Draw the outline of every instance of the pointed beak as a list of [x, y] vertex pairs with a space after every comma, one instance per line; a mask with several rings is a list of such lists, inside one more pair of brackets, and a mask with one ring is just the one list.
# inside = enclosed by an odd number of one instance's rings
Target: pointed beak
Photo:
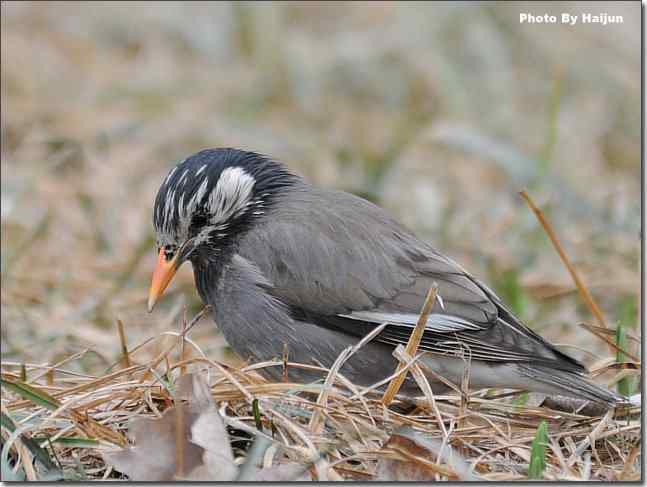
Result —
[[148, 312], [151, 313], [158, 299], [163, 293], [175, 274], [178, 267], [177, 263], [179, 252], [168, 262], [165, 258], [164, 250], [161, 248], [159, 255], [157, 264], [153, 273], [148, 302]]

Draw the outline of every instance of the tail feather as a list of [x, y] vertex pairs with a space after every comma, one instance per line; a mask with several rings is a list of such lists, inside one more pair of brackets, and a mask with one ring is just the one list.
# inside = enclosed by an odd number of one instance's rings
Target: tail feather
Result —
[[628, 402], [627, 398], [608, 390], [589, 381], [584, 375], [573, 372], [553, 369], [537, 366], [523, 364], [518, 366], [520, 372], [529, 378], [544, 385], [548, 390], [552, 390], [557, 394], [565, 396], [588, 400], [594, 402], [601, 403], [605, 403], [611, 406]]

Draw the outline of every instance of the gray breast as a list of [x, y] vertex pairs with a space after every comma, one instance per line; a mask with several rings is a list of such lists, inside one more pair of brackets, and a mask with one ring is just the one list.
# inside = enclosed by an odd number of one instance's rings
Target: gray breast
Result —
[[[344, 349], [358, 341], [356, 337], [309, 323], [292, 319], [285, 304], [269, 293], [271, 285], [254, 263], [236, 254], [224, 268], [219, 283], [206, 298], [213, 307], [214, 320], [231, 347], [241, 358], [255, 362], [280, 359], [286, 346], [290, 362], [330, 367]], [[346, 363], [341, 372], [356, 384], [370, 385], [393, 373], [396, 363], [391, 355], [392, 347], [379, 343], [369, 343]], [[307, 383], [324, 378], [321, 373], [293, 369], [289, 371], [291, 380]], [[282, 368], [274, 367], [265, 371], [272, 379], [281, 380]], [[414, 387], [410, 380], [406, 384], [405, 390]]]

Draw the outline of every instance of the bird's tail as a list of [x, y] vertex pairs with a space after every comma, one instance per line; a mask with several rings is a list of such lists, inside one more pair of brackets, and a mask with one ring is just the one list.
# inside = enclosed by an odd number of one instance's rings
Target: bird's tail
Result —
[[611, 406], [627, 403], [628, 399], [591, 382], [583, 375], [575, 372], [559, 370], [535, 365], [525, 365], [519, 365], [520, 372], [536, 382], [540, 383], [545, 386], [545, 392], [586, 400], [598, 403], [605, 403]]

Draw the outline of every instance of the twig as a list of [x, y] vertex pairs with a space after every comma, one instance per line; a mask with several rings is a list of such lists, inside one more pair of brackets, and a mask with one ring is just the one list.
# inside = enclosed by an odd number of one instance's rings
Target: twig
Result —
[[593, 448], [598, 437], [602, 434], [609, 424], [612, 419], [614, 411], [611, 408], [600, 421], [581, 442], [577, 447], [574, 453], [572, 454], [567, 463], [568, 466], [573, 466], [585, 449], [590, 446]]
[[638, 445], [633, 447], [628, 456], [625, 462], [624, 467], [622, 471], [619, 476], [619, 480], [623, 481], [630, 480], [629, 475], [634, 469], [634, 463], [637, 456], [641, 453], [641, 449], [640, 445]]
[[583, 299], [601, 326], [608, 329], [609, 327], [601, 311], [566, 254], [554, 231], [541, 210], [536, 206], [531, 198], [525, 190], [519, 193], [524, 199], [543, 227], [550, 239], [564, 264], [569, 272]]
[[383, 324], [374, 329], [355, 345], [351, 347], [348, 347], [341, 352], [331, 367], [325, 381], [322, 389], [317, 400], [317, 405], [321, 407], [314, 411], [309, 424], [310, 431], [318, 434], [323, 424], [323, 410], [327, 404], [328, 395], [342, 365], [354, 354], [362, 347], [380, 333], [387, 325]]
[[[411, 356], [415, 356], [420, 342], [422, 338], [427, 322], [430, 313], [436, 300], [438, 289], [438, 285], [434, 281], [428, 292], [417, 323], [411, 335], [405, 348], [406, 355]], [[394, 399], [406, 377], [406, 374], [400, 374], [393, 378], [383, 396], [382, 403], [388, 406]], [[405, 366], [401, 361], [397, 366], [396, 374]]]
[[613, 353], [620, 352], [624, 354], [631, 359], [636, 362], [640, 362], [640, 359], [635, 355], [621, 348], [610, 339], [599, 332], [593, 328], [583, 323], [580, 323], [579, 326], [590, 332], [590, 333], [598, 338], [608, 344]]
[[[90, 349], [87, 348], [83, 350], [70, 356], [65, 358], [58, 362], [50, 366], [43, 366], [28, 364], [24, 364], [25, 366], [34, 367], [39, 367], [46, 368], [46, 370], [29, 379], [29, 383], [35, 383], [43, 377], [46, 376], [50, 369], [53, 369], [60, 373], [57, 369], [63, 365], [69, 362], [80, 358], [86, 354]], [[25, 378], [26, 380], [26, 370], [25, 372]], [[22, 370], [21, 372], [21, 378], [22, 376]], [[27, 382], [25, 379], [23, 382]]]
[[[187, 323], [187, 309], [185, 305], [185, 307], [183, 315], [181, 332], [179, 337], [180, 341], [180, 362], [183, 364], [186, 359], [185, 352], [186, 350], [185, 343], [186, 332], [188, 324]], [[182, 376], [186, 374], [186, 366], [182, 365], [180, 368], [180, 375]]]
[[320, 430], [323, 425], [323, 417], [322, 410], [326, 405], [329, 393], [339, 369], [351, 353], [352, 347], [349, 346], [341, 352], [331, 367], [323, 385], [322, 389], [317, 400], [317, 405], [321, 407], [321, 408], [314, 411], [311, 417], [308, 428], [313, 434], [319, 434]]
[[[461, 396], [459, 412], [458, 427], [459, 429], [464, 426], [466, 413], [469, 401], [469, 382], [471, 371], [472, 355], [471, 348], [466, 344], [462, 345], [467, 349], [468, 355], [467, 359], [463, 358], [465, 365], [463, 372], [460, 389], [461, 391]], [[464, 454], [463, 448], [459, 451]]]
[[[603, 335], [611, 337], [615, 337], [617, 331], [612, 329], [607, 329], [597, 326], [582, 322], [579, 325], [592, 331], [597, 332]], [[643, 342], [640, 337], [629, 331], [626, 331], [626, 337], [639, 345]]]
[[123, 323], [121, 319], [116, 319], [118, 331], [122, 352], [124, 358], [126, 367], [129, 368], [131, 364], [125, 335]]
[[411, 364], [411, 373], [424, 395], [430, 407], [436, 416], [439, 426], [442, 431], [444, 440], [448, 440], [448, 435], [441, 412], [438, 408], [433, 392], [426, 377], [422, 371], [418, 363], [420, 356], [414, 357], [409, 356], [406, 352], [402, 353], [402, 346], [398, 345], [393, 353], [402, 363]]
[[33, 457], [31, 453], [21, 440], [20, 438], [17, 438], [14, 444], [14, 446], [19, 453], [21, 459], [21, 463], [26, 476], [27, 481], [35, 481], [39, 480], [37, 476], [36, 471], [33, 464]]
[[205, 305], [201, 310], [201, 311], [197, 313], [185, 328], [183, 329], [182, 334], [186, 336], [186, 335], [197, 323], [211, 308], [211, 306], [209, 305]]
[[175, 462], [176, 470], [175, 472], [176, 478], [183, 478], [185, 474], [184, 469], [184, 428], [184, 414], [182, 401], [176, 397], [175, 400]]
[[289, 351], [287, 343], [284, 343], [282, 361], [283, 359], [283, 374], [282, 374], [284, 383], [285, 382], [289, 382], [288, 365], [289, 355]]

